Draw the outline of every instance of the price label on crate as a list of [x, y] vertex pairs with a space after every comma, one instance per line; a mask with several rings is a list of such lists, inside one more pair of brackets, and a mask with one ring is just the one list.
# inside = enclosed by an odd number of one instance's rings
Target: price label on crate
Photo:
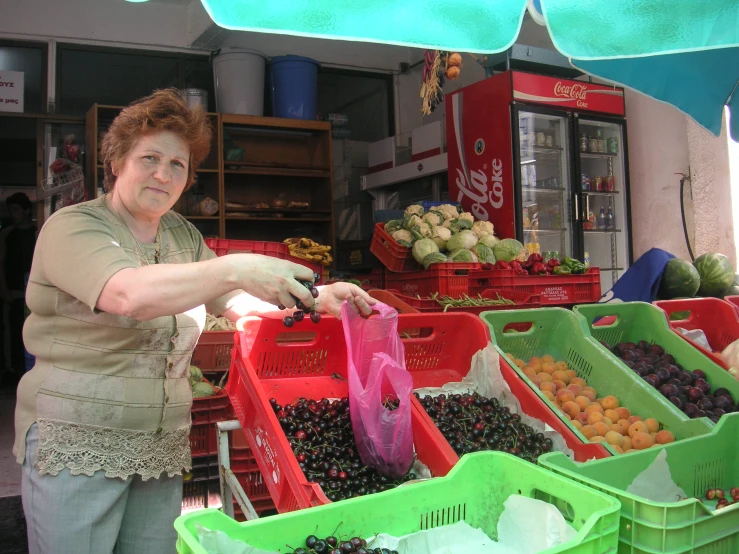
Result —
[[552, 286], [543, 289], [540, 293], [541, 297], [551, 302], [557, 302], [566, 303], [570, 301], [570, 295], [568, 290], [562, 287]]
[[258, 447], [264, 453], [264, 458], [271, 467], [270, 473], [273, 481], [275, 484], [279, 484], [281, 474], [279, 464], [276, 453], [270, 444], [266, 430], [261, 427], [257, 427], [255, 430], [255, 441]]

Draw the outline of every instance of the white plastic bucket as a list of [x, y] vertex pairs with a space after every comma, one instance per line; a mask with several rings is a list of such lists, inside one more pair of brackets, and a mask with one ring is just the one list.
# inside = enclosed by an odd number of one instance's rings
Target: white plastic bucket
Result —
[[217, 112], [259, 116], [264, 116], [264, 98], [265, 56], [258, 52], [234, 47], [223, 49], [213, 57], [214, 86], [216, 98], [216, 108]]

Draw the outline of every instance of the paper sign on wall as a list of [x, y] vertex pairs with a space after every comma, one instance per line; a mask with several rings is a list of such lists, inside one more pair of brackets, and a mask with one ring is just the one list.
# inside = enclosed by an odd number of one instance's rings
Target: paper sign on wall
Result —
[[12, 71], [0, 71], [0, 111], [11, 112], [24, 112], [24, 107], [23, 101], [24, 99], [24, 73]]

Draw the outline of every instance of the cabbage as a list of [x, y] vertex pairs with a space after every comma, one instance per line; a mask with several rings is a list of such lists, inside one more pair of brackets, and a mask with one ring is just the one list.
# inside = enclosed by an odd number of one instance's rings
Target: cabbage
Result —
[[456, 219], [452, 221], [450, 228], [453, 233], [457, 233], [463, 230], [468, 230], [472, 228], [473, 223], [468, 220], [464, 219]]
[[423, 223], [421, 217], [414, 215], [409, 215], [403, 218], [403, 227], [407, 230], [411, 230], [415, 226]]
[[215, 394], [215, 390], [213, 386], [208, 383], [204, 382], [199, 382], [192, 385], [192, 394], [193, 398], [197, 398], [213, 396]]
[[446, 248], [449, 251], [453, 251], [459, 249], [470, 249], [477, 244], [478, 240], [472, 231], [468, 230], [464, 230], [456, 234], [455, 234], [447, 241]]
[[424, 267], [424, 269], [428, 269], [432, 264], [437, 263], [442, 263], [447, 261], [447, 257], [443, 254], [438, 252], [433, 252], [435, 253], [431, 253], [424, 257], [422, 262]]
[[410, 230], [415, 239], [426, 238], [432, 238], [432, 229], [430, 225], [423, 221], [422, 221], [417, 225]]
[[474, 223], [474, 218], [471, 213], [466, 212], [462, 212], [458, 215], [458, 219], [469, 221], [471, 224]]
[[431, 238], [436, 243], [440, 250], [445, 248], [447, 242], [452, 235], [451, 231], [445, 227], [437, 226], [432, 229], [432, 234]]
[[189, 377], [191, 386], [197, 383], [202, 381], [203, 377], [201, 370], [197, 366], [191, 365], [189, 367]]
[[489, 235], [483, 235], [485, 236], [479, 238], [479, 243], [483, 244], [489, 247], [490, 248], [494, 248], [496, 244], [501, 241], [498, 238], [491, 234]]
[[478, 258], [471, 250], [465, 249], [459, 249], [452, 251], [448, 258], [449, 262], [478, 262]]
[[384, 228], [387, 233], [391, 234], [398, 230], [403, 228], [402, 223], [404, 222], [401, 220], [391, 220], [386, 223], [385, 224]]
[[423, 262], [424, 258], [429, 254], [434, 253], [438, 253], [439, 251], [438, 247], [434, 241], [428, 238], [424, 238], [415, 242], [412, 249], [412, 254], [414, 258], [419, 264]]
[[515, 260], [523, 248], [523, 245], [518, 241], [514, 239], [503, 239], [496, 244], [493, 248], [493, 253], [496, 260], [509, 262]]
[[492, 235], [494, 230], [493, 224], [488, 221], [478, 221], [472, 224], [471, 230], [475, 233], [478, 238], [482, 238], [483, 236]]
[[445, 218], [438, 212], [434, 211], [430, 211], [424, 215], [422, 219], [431, 227], [437, 226], [442, 224]]
[[479, 261], [483, 263], [495, 263], [496, 261], [493, 252], [491, 248], [479, 242], [470, 250], [477, 255]]
[[419, 217], [423, 216], [424, 212], [423, 206], [419, 205], [412, 205], [407, 207], [404, 213], [404, 216], [416, 215]]
[[402, 246], [410, 248], [413, 242], [413, 238], [410, 231], [403, 229], [395, 231], [392, 235], [393, 240]]

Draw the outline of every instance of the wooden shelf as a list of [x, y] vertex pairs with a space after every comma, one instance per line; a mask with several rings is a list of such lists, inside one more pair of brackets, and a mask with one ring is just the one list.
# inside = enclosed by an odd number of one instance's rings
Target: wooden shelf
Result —
[[217, 216], [191, 216], [183, 214], [180, 215], [183, 215], [186, 219], [190, 220], [207, 221], [207, 220], [214, 221], [219, 221], [221, 217]]
[[219, 170], [217, 169], [204, 168], [200, 168], [196, 170], [196, 173], [212, 173], [216, 174], [219, 173]]
[[[276, 176], [280, 176], [308, 178], [329, 178], [331, 174], [330, 169], [313, 169], [268, 167], [250, 166], [245, 165], [239, 169], [224, 169], [224, 174], [229, 175], [253, 175]], [[235, 165], [234, 162], [230, 162], [224, 161], [224, 166]]]
[[[279, 118], [252, 116], [233, 114], [221, 114], [221, 121], [224, 126], [229, 125], [228, 132], [250, 132], [249, 127], [254, 127], [281, 130], [305, 130], [331, 132], [331, 124], [327, 122], [308, 120], [302, 120]], [[246, 126], [241, 131], [230, 126]]]
[[331, 211], [327, 210], [304, 208], [297, 209], [277, 208], [230, 208], [226, 206], [223, 212], [236, 212], [261, 214], [267, 216], [277, 214], [287, 214], [304, 215], [308, 216], [308, 214], [315, 215], [322, 215], [331, 216]]

